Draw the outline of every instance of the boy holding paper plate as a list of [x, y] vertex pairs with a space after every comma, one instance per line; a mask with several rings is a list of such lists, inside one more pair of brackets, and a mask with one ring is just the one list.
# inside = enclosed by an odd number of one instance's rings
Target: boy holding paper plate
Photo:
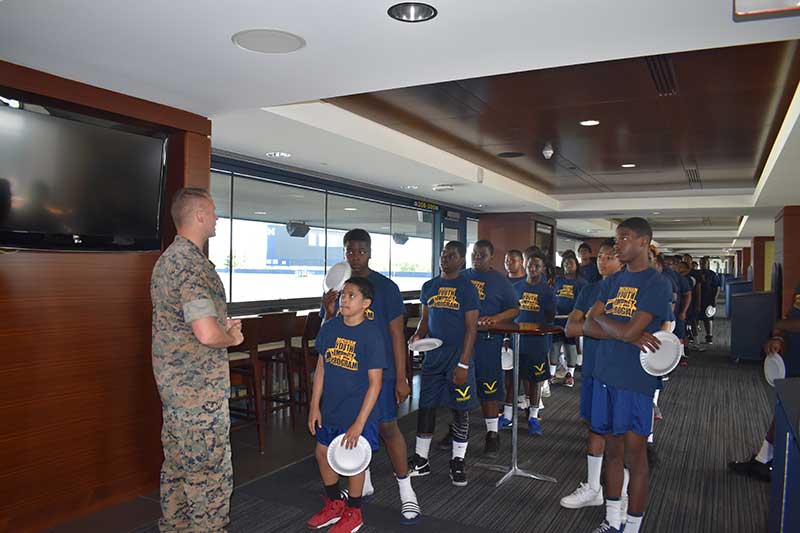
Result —
[[339, 475], [328, 462], [328, 447], [337, 436], [344, 435], [340, 445], [348, 449], [355, 448], [361, 436], [365, 437], [373, 451], [379, 448], [378, 412], [373, 409], [380, 393], [385, 359], [382, 333], [374, 321], [366, 320], [365, 314], [372, 302], [375, 293], [372, 283], [364, 278], [350, 278], [344, 285], [339, 298], [339, 314], [324, 323], [315, 341], [319, 357], [315, 372], [308, 423], [309, 430], [317, 439], [316, 456], [325, 490], [325, 507], [306, 522], [309, 529], [320, 529], [333, 524], [332, 533], [350, 533], [364, 525], [360, 508], [365, 476], [364, 470], [348, 478], [348, 499], [346, 504], [339, 487]]

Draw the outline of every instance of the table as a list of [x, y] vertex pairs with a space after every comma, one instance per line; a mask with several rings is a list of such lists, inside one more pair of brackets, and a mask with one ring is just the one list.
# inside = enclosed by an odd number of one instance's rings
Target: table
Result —
[[512, 431], [512, 457], [510, 467], [492, 464], [479, 463], [474, 466], [500, 472], [506, 473], [494, 486], [498, 487], [515, 476], [528, 478], [557, 483], [555, 478], [541, 474], [526, 471], [518, 467], [518, 453], [517, 449], [518, 429], [518, 408], [516, 404], [519, 393], [519, 367], [520, 335], [547, 335], [563, 332], [562, 328], [557, 326], [549, 326], [534, 324], [498, 323], [490, 326], [479, 325], [479, 332], [506, 334], [511, 334], [513, 338], [514, 352], [514, 374], [513, 381], [514, 385]]

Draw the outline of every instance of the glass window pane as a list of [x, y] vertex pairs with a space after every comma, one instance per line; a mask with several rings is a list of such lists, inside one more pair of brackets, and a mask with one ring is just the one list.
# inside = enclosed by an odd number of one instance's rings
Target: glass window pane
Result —
[[391, 230], [392, 235], [391, 250], [391, 279], [397, 284], [401, 291], [419, 290], [424, 282], [432, 277], [433, 214], [429, 212], [393, 206]]
[[478, 220], [471, 219], [467, 219], [466, 223], [467, 241], [466, 243], [467, 247], [467, 266], [469, 266], [473, 247], [475, 242], [477, 242], [478, 238]]
[[217, 216], [216, 235], [209, 240], [209, 258], [214, 265], [225, 289], [227, 300], [230, 301], [230, 242], [230, 226], [231, 200], [230, 196], [231, 178], [230, 173], [211, 172], [210, 181], [210, 191], [215, 204]]
[[[232, 260], [233, 264], [232, 301], [237, 302], [287, 299], [320, 296], [323, 290], [325, 247], [324, 217], [325, 193], [293, 187], [235, 175], [234, 182]], [[291, 225], [295, 234], [288, 233]]]
[[390, 257], [390, 205], [330, 194], [328, 198], [328, 266], [344, 260], [343, 247], [343, 237], [346, 232], [355, 228], [361, 228], [370, 233], [371, 241], [371, 251], [370, 268], [389, 277]]

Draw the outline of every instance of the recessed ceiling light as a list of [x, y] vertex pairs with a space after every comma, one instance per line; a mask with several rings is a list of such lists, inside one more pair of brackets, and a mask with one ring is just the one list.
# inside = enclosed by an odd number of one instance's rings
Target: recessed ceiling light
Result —
[[662, 213], [655, 211], [651, 214], [655, 215], [659, 215]]
[[454, 186], [449, 184], [437, 184], [432, 187], [433, 192], [434, 191], [441, 192], [450, 191], [454, 190]]
[[635, 168], [636, 166], [636, 164], [626, 163], [628, 164], [622, 164], [621, 167], [624, 168]]
[[599, 125], [601, 123], [597, 120], [591, 119], [589, 120], [585, 120], [580, 122], [580, 125], [587, 127], [590, 127]]
[[347, 207], [343, 209], [346, 211], [357, 211], [358, 209], [354, 207]]
[[674, 222], [679, 222], [683, 219], [674, 219]]
[[291, 157], [291, 153], [279, 151], [273, 151], [265, 153], [267, 154], [265, 155], [270, 158], [277, 158], [275, 159], [284, 158], [289, 158]]
[[525, 153], [512, 151], [507, 151], [509, 152], [502, 152], [497, 154], [498, 157], [505, 158], [516, 158], [521, 157], [525, 155]]
[[306, 41], [301, 37], [297, 35], [279, 30], [267, 29], [251, 29], [238, 32], [232, 36], [233, 43], [245, 50], [261, 53], [270, 54], [283, 54], [293, 52], [306, 46]]
[[381, 229], [387, 230], [391, 228], [388, 226], [381, 226]]
[[265, 215], [268, 213], [265, 211], [254, 211], [253, 214], [256, 215]]
[[485, 204], [476, 204], [475, 208], [482, 208], [486, 207]]
[[405, 2], [392, 5], [387, 12], [390, 17], [399, 21], [412, 23], [428, 21], [434, 18], [438, 12], [433, 6], [424, 3], [414, 2]]
[[406, 190], [417, 190], [419, 187], [416, 185], [404, 185], [399, 188]]

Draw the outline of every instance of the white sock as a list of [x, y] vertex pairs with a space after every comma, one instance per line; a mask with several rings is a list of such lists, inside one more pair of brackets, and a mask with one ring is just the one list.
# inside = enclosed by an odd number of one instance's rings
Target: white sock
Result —
[[370, 470], [368, 467], [365, 472], [365, 478], [362, 492], [362, 496], [366, 495], [370, 495], [374, 493], [374, 488], [371, 481], [371, 475]]
[[[403, 478], [397, 478], [401, 502], [403, 503], [411, 501], [411, 502], [418, 503], [417, 498], [412, 486], [410, 475]], [[416, 513], [402, 513], [407, 518], [413, 518]]]
[[647, 443], [654, 443], [654, 434], [652, 433], [650, 433], [647, 438]]
[[625, 533], [639, 533], [640, 527], [644, 516], [632, 516], [631, 514], [627, 514], [625, 526]]
[[612, 500], [606, 499], [606, 519], [607, 523], [616, 529], [620, 529], [621, 522], [620, 513], [620, 500]]
[[543, 401], [540, 397], [538, 408], [541, 409], [545, 408], [544, 407]]
[[532, 418], [538, 418], [539, 407], [538, 409], [538, 407], [534, 408], [535, 407], [530, 407], [529, 410], [529, 419]]
[[596, 493], [601, 489], [600, 483], [603, 455], [599, 456], [587, 455], [588, 477], [588, 484]]
[[765, 439], [762, 444], [761, 448], [755, 458], [759, 462], [765, 464], [772, 460], [774, 455], [774, 449], [772, 444]]
[[452, 458], [461, 458], [461, 459], [465, 458], [466, 453], [468, 444], [467, 442], [461, 442], [453, 441], [452, 448]]
[[416, 439], [416, 448], [415, 450], [416, 454], [423, 458], [427, 459], [429, 455], [429, 451], [432, 439], [432, 437], [423, 438], [418, 436]]
[[654, 405], [658, 405], [658, 402], [660, 390], [658, 389], [656, 389], [654, 393], [653, 399], [653, 403]]
[[621, 493], [621, 498], [628, 498], [628, 488], [630, 476], [629, 468], [624, 468], [623, 475], [623, 481]]
[[487, 432], [497, 432], [498, 430], [498, 419], [499, 418], [495, 417], [493, 418], [489, 418], [485, 419], [486, 426], [487, 428]]
[[503, 411], [503, 417], [509, 420], [511, 420], [513, 416], [513, 406], [510, 404], [504, 404]]
[[567, 371], [573, 378], [575, 375], [575, 367], [568, 367], [567, 370]]
[[551, 365], [553, 364], [549, 365], [549, 369], [550, 371], [551, 377], [555, 377], [557, 368], [557, 365]]

